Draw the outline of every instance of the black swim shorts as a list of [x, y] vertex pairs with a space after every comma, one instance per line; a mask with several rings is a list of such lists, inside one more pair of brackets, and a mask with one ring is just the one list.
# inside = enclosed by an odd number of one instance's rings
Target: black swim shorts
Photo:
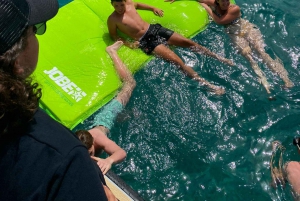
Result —
[[160, 24], [150, 24], [149, 29], [139, 41], [140, 43], [139, 48], [140, 48], [147, 54], [151, 54], [155, 47], [161, 44], [165, 44], [172, 35], [175, 32], [171, 30], [161, 26]]

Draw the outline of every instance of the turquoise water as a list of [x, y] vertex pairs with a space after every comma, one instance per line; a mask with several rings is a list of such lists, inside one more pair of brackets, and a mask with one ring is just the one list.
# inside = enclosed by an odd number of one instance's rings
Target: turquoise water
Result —
[[128, 155], [124, 162], [113, 167], [113, 170], [146, 200], [234, 200], [292, 200], [290, 187], [274, 189], [269, 186], [271, 180], [269, 162], [272, 153], [271, 142], [278, 139], [287, 148], [284, 154], [284, 160], [300, 160], [295, 148], [292, 144], [293, 136], [300, 136], [300, 109], [299, 105], [300, 97], [299, 83], [300, 51], [300, 6], [297, 0], [274, 0], [270, 1], [262, 0], [236, 0], [243, 11], [243, 17], [258, 26], [264, 36], [267, 51], [272, 57], [276, 55], [281, 58], [295, 86], [289, 90], [282, 89], [283, 81], [264, 65], [260, 65], [272, 87], [272, 93], [276, 97], [276, 101], [269, 101], [266, 92], [257, 79], [248, 62], [241, 56], [236, 53], [222, 28], [212, 22], [208, 28], [193, 39], [204, 46], [217, 53], [233, 60], [237, 66], [231, 67], [210, 58], [192, 53], [185, 49], [176, 49], [177, 53], [203, 77], [216, 85], [223, 86], [226, 90], [226, 94], [220, 98], [208, 92], [195, 82], [186, 77], [174, 66], [160, 59], [156, 59], [147, 64], [144, 69], [135, 74], [137, 86], [128, 105], [123, 112], [119, 115], [110, 135], [113, 140], [127, 151]]

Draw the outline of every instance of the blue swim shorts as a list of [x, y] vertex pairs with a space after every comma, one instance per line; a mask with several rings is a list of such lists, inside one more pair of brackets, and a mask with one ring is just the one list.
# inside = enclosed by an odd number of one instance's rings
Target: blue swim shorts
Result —
[[117, 115], [123, 110], [123, 106], [118, 100], [114, 99], [101, 108], [100, 112], [95, 116], [93, 126], [103, 126], [110, 130], [112, 127], [114, 123], [114, 121]]

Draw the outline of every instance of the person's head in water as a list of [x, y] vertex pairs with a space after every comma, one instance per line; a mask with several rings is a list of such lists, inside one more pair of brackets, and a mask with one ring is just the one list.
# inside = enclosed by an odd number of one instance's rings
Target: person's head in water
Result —
[[222, 10], [228, 10], [228, 8], [230, 4], [230, 0], [215, 0], [215, 4], [217, 4], [221, 9]]
[[293, 145], [295, 145], [297, 147], [299, 155], [300, 153], [300, 137], [297, 137], [293, 139]]
[[93, 144], [94, 142], [94, 140], [91, 134], [86, 130], [79, 130], [75, 132], [75, 133], [80, 140], [87, 148], [90, 155], [90, 156], [94, 156], [95, 152], [95, 149]]
[[126, 0], [111, 0], [111, 3], [117, 13], [122, 15], [123, 14], [125, 13], [126, 9]]

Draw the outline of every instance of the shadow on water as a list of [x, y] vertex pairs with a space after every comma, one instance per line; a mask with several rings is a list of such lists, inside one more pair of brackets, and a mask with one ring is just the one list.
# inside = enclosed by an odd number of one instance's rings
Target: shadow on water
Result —
[[[221, 97], [216, 97], [201, 86], [183, 75], [176, 67], [160, 59], [156, 59], [148, 63], [146, 67], [135, 75], [137, 86], [128, 105], [123, 112], [119, 115], [110, 135], [113, 140], [127, 151], [128, 155], [126, 160], [113, 168], [125, 181], [140, 193], [145, 200], [266, 200], [291, 200], [290, 187], [273, 189], [269, 185], [271, 180], [269, 162], [272, 151], [271, 142], [278, 139], [287, 148], [284, 154], [284, 160], [300, 160], [292, 144], [292, 138], [300, 134], [299, 103], [300, 99], [299, 80], [299, 71], [300, 43], [295, 39], [299, 37], [299, 15], [295, 8], [286, 5], [282, 6], [282, 1], [277, 0], [270, 2], [264, 1], [260, 3], [242, 0], [237, 2], [242, 8], [244, 17], [258, 26], [265, 38], [266, 50], [273, 58], [276, 54], [281, 58], [295, 85], [291, 90], [284, 90], [282, 80], [263, 65], [259, 64], [272, 87], [272, 92], [276, 97], [276, 101], [269, 101], [266, 92], [257, 79], [249, 64], [243, 57], [236, 53], [222, 28], [212, 22], [208, 28], [193, 39], [197, 42], [217, 53], [234, 61], [237, 66], [231, 67], [210, 58], [192, 53], [185, 49], [176, 49], [177, 53], [204, 78], [213, 83], [226, 89], [226, 94]], [[290, 6], [298, 6], [297, 0], [287, 1]]]

